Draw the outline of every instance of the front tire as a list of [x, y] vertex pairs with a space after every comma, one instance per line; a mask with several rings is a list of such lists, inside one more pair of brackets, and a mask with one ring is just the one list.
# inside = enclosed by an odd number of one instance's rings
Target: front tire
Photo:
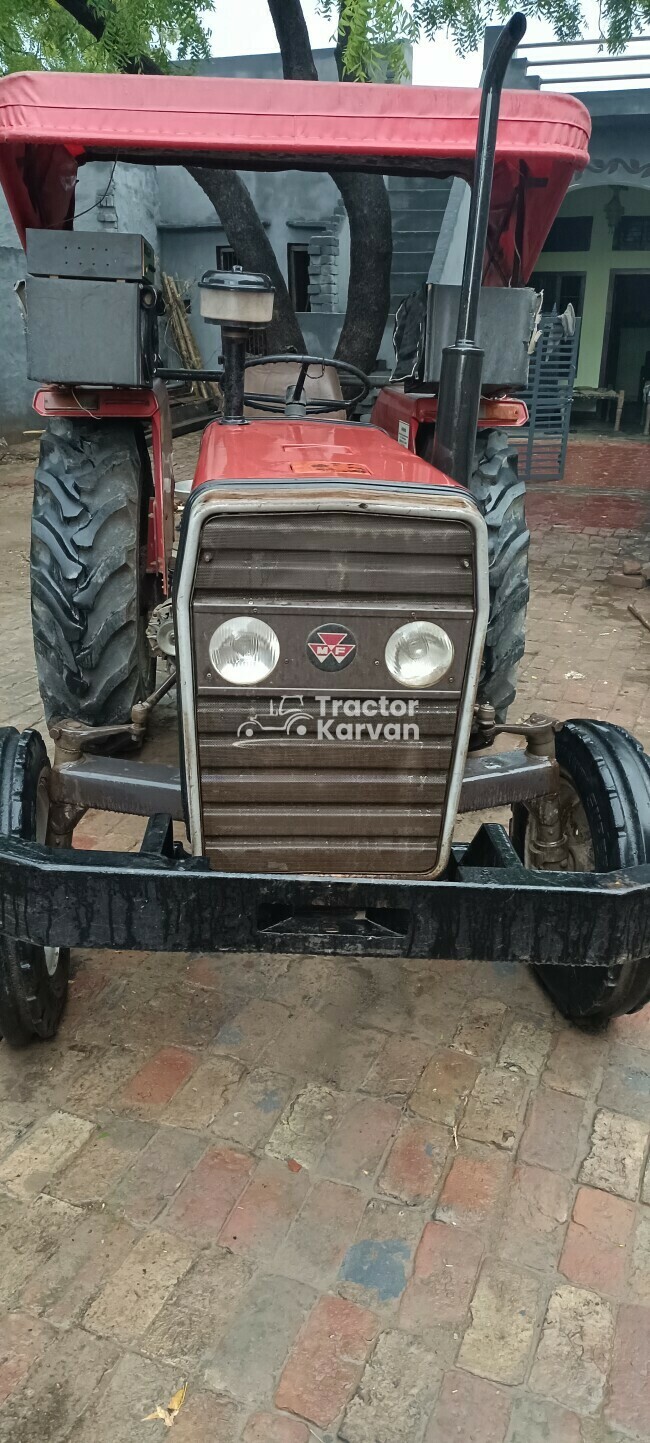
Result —
[[91, 726], [129, 723], [133, 704], [147, 696], [155, 685], [155, 662], [146, 634], [147, 614], [154, 600], [152, 579], [146, 572], [147, 517], [150, 488], [148, 458], [140, 432], [126, 422], [60, 418], [51, 421], [43, 436], [35, 479], [31, 545], [31, 589], [33, 632], [39, 687], [48, 724], [69, 717]]
[[[0, 934], [0, 1034], [11, 1047], [22, 1047], [35, 1038], [52, 1038], [57, 1031], [65, 1005], [69, 972], [69, 950], [52, 947], [44, 948], [6, 938]], [[14, 728], [0, 728], [0, 835], [45, 843], [49, 808], [48, 784], [50, 764], [40, 733], [30, 730], [20, 733]]]
[[518, 477], [516, 451], [505, 432], [497, 430], [478, 434], [474, 460], [474, 467], [469, 489], [486, 521], [488, 532], [490, 611], [477, 697], [478, 703], [494, 707], [497, 723], [504, 723], [510, 706], [515, 699], [518, 665], [524, 652], [526, 615], [529, 596], [528, 554], [530, 537], [525, 518], [525, 482]]
[[[556, 755], [561, 775], [560, 803], [569, 842], [569, 870], [607, 872], [650, 862], [650, 762], [639, 742], [626, 731], [608, 722], [566, 721], [556, 736]], [[563, 1016], [577, 1024], [602, 1025], [612, 1018], [639, 1010], [650, 1001], [650, 958], [646, 957], [613, 967], [567, 966], [539, 966], [534, 969]], [[522, 861], [527, 862], [533, 821], [524, 803], [514, 805], [511, 834], [514, 847]]]

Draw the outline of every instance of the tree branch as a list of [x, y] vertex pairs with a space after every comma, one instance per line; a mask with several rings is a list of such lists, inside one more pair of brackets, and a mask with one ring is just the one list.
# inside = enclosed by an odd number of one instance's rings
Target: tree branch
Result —
[[[84, 0], [58, 0], [60, 7], [74, 19], [81, 27], [85, 29], [98, 41], [102, 40], [106, 31], [106, 20], [96, 12], [93, 6]], [[160, 74], [164, 73], [161, 68], [150, 56], [142, 55], [135, 57], [130, 57], [123, 66], [124, 73], [141, 74]]]

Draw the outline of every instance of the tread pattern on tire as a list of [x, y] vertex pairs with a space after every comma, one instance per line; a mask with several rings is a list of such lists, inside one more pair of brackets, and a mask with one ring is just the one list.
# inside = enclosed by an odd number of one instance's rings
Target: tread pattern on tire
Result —
[[128, 423], [60, 418], [51, 421], [42, 438], [39, 464], [36, 471], [32, 520], [31, 561], [32, 621], [39, 685], [48, 722], [67, 716], [95, 725], [128, 722], [132, 705], [151, 690], [155, 666], [146, 637], [146, 616], [142, 610], [140, 538], [148, 496], [143, 493], [143, 456], [136, 429]]
[[478, 435], [470, 490], [486, 522], [488, 530], [490, 613], [477, 696], [478, 703], [488, 703], [495, 708], [497, 723], [505, 722], [509, 707], [515, 699], [518, 665], [524, 652], [526, 611], [529, 597], [528, 559], [529, 535], [525, 518], [525, 483], [517, 475], [517, 453], [505, 432], [496, 430]]
[[[586, 811], [593, 843], [596, 870], [604, 872], [644, 864], [650, 860], [650, 761], [640, 743], [625, 729], [614, 724], [584, 719], [566, 721], [556, 736], [556, 755], [560, 766], [571, 779]], [[650, 1002], [650, 958], [644, 956], [612, 969], [575, 966], [536, 969], [560, 1010], [573, 1021], [600, 1026], [614, 1017], [635, 1012]], [[512, 841], [523, 858], [527, 813], [524, 804], [513, 806]], [[574, 1000], [588, 981], [593, 981], [592, 996], [578, 1010]]]
[[[55, 1034], [65, 1005], [69, 967], [69, 952], [62, 949], [54, 978], [48, 973], [42, 948], [27, 943], [17, 942], [0, 935], [0, 1033], [11, 1046], [20, 1047], [29, 1043], [34, 1037], [49, 1038]], [[0, 834], [17, 836], [24, 840], [34, 840], [36, 796], [39, 778], [49, 765], [46, 749], [39, 733], [30, 729], [20, 734], [14, 727], [0, 728]]]

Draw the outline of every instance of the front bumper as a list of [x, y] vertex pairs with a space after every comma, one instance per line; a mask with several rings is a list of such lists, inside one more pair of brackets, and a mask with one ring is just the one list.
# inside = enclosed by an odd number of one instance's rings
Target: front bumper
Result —
[[502, 827], [483, 825], [469, 847], [454, 847], [450, 864], [441, 879], [428, 882], [225, 874], [212, 871], [201, 858], [57, 850], [9, 838], [0, 838], [0, 933], [40, 945], [107, 949], [220, 952], [267, 951], [431, 958], [564, 965], [615, 965], [650, 956], [650, 864], [605, 874], [533, 872], [522, 867]]

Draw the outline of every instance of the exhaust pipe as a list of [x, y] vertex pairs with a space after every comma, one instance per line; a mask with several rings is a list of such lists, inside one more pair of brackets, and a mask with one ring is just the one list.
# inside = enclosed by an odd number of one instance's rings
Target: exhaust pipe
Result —
[[526, 17], [516, 12], [502, 30], [487, 63], [483, 79], [472, 189], [455, 345], [443, 349], [438, 398], [438, 409], [432, 456], [433, 465], [467, 487], [472, 473], [480, 400], [484, 353], [476, 344], [477, 323], [494, 167], [500, 100], [507, 67], [526, 31]]

